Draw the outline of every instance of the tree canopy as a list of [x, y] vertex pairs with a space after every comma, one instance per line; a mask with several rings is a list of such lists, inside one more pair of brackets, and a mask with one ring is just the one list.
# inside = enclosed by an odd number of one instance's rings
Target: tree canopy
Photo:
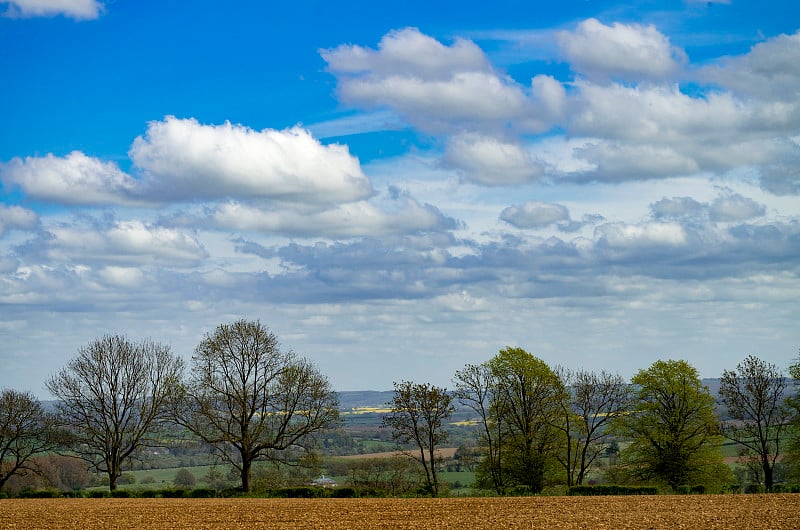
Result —
[[253, 462], [261, 458], [289, 463], [291, 459], [286, 453], [290, 448], [308, 452], [313, 447], [313, 434], [338, 424], [338, 399], [327, 378], [311, 363], [292, 352], [281, 349], [277, 338], [268, 328], [257, 321], [240, 320], [229, 324], [221, 324], [198, 345], [192, 360], [191, 375], [186, 385], [182, 406], [176, 417], [177, 421], [214, 448], [230, 464], [240, 473], [242, 489], [250, 491], [250, 473]]

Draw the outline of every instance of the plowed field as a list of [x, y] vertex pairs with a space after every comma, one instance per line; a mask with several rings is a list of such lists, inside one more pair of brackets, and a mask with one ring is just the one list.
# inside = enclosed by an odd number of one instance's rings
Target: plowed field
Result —
[[16, 528], [28, 530], [43, 528], [83, 529], [104, 528], [170, 529], [179, 528], [205, 529], [220, 528], [249, 529], [456, 529], [460, 530], [487, 529], [583, 528], [588, 529], [735, 529], [800, 529], [800, 495], [776, 494], [772, 495], [722, 495], [609, 497], [471, 498], [445, 499], [64, 499], [0, 499], [0, 528]]

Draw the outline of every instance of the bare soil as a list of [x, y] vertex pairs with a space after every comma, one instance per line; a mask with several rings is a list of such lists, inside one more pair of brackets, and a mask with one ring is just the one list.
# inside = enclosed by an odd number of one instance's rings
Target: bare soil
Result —
[[0, 500], [0, 529], [93, 529], [97, 528], [136, 529], [335, 529], [554, 529], [800, 529], [800, 494], [773, 494], [769, 495], [725, 495], [590, 497], [451, 498], [447, 499], [10, 499]]

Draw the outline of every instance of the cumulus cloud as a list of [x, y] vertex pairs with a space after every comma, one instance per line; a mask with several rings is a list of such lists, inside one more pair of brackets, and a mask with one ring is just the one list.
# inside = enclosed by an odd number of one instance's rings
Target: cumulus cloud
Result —
[[687, 234], [685, 230], [680, 224], [664, 222], [655, 222], [642, 224], [608, 223], [596, 228], [596, 238], [599, 244], [605, 247], [621, 249], [665, 247], [678, 247], [687, 244]]
[[563, 31], [557, 34], [557, 40], [564, 56], [575, 71], [590, 78], [599, 80], [618, 79], [637, 81], [666, 79], [675, 74], [686, 60], [685, 53], [671, 45], [668, 38], [651, 25], [625, 24], [616, 22], [610, 26], [604, 25], [596, 19], [590, 18], [580, 23], [574, 31]]
[[657, 219], [669, 219], [692, 218], [700, 216], [706, 209], [705, 205], [689, 197], [677, 197], [667, 198], [665, 197], [650, 206], [653, 216]]
[[3, 236], [7, 231], [15, 229], [26, 230], [31, 230], [37, 227], [39, 223], [39, 217], [34, 211], [18, 206], [7, 206], [0, 203], [0, 236]]
[[358, 160], [350, 154], [346, 146], [336, 144], [324, 146], [307, 131], [298, 127], [282, 131], [268, 129], [257, 131], [227, 122], [221, 125], [204, 125], [193, 119], [180, 119], [170, 116], [163, 121], [151, 122], [145, 135], [135, 139], [128, 155], [145, 176], [146, 184], [144, 192], [147, 196], [183, 200], [234, 197], [257, 197], [266, 199], [318, 203], [361, 200], [372, 194], [371, 184], [362, 171]]
[[381, 41], [377, 50], [348, 45], [321, 51], [322, 57], [328, 62], [329, 70], [338, 77], [340, 97], [349, 104], [369, 108], [391, 107], [418, 126], [430, 130], [445, 130], [471, 123], [504, 123], [521, 115], [528, 114], [530, 102], [520, 86], [513, 81], [494, 72], [482, 51], [470, 41], [459, 39], [450, 46], [446, 46], [412, 28], [389, 33]]
[[134, 200], [137, 184], [136, 180], [125, 173], [113, 162], [106, 162], [90, 157], [79, 151], [74, 151], [64, 157], [57, 157], [52, 154], [42, 157], [15, 158], [0, 167], [0, 178], [5, 183], [18, 186], [32, 199], [64, 204], [81, 205], [127, 202]]
[[53, 260], [80, 263], [96, 261], [119, 264], [146, 264], [151, 263], [184, 265], [197, 263], [209, 255], [195, 236], [180, 230], [161, 227], [139, 221], [117, 221], [107, 228], [99, 230], [69, 226], [61, 226], [49, 227], [49, 238], [39, 243], [48, 257]]
[[376, 50], [353, 45], [342, 45], [332, 49], [319, 50], [330, 71], [337, 73], [388, 75], [400, 74], [422, 78], [447, 80], [454, 74], [465, 71], [478, 71], [491, 72], [490, 63], [481, 49], [469, 40], [458, 38], [448, 47], [412, 27], [389, 32], [380, 41]]
[[765, 206], [739, 194], [732, 193], [717, 197], [710, 205], [710, 220], [720, 222], [737, 222], [750, 220], [764, 215], [766, 211]]
[[460, 171], [465, 180], [484, 185], [493, 186], [521, 184], [535, 180], [544, 174], [544, 169], [541, 163], [536, 160], [520, 145], [506, 142], [496, 138], [473, 134], [461, 134], [450, 139], [444, 159], [444, 164]]
[[706, 219], [712, 222], [739, 222], [748, 221], [765, 215], [766, 207], [752, 199], [725, 189], [710, 203], [701, 203], [689, 197], [682, 197], [664, 198], [650, 205], [654, 218], [693, 221], [699, 221]]
[[215, 226], [238, 230], [277, 233], [293, 236], [311, 236], [337, 238], [358, 237], [368, 236], [373, 237], [449, 229], [456, 227], [456, 221], [446, 217], [436, 208], [430, 205], [423, 205], [409, 197], [403, 197], [378, 205], [365, 201], [342, 204], [330, 209], [318, 211], [309, 211], [285, 209], [279, 210], [267, 210], [243, 203], [231, 201], [218, 206], [211, 215]]
[[748, 53], [740, 56], [724, 58], [719, 63], [702, 67], [698, 72], [698, 77], [704, 81], [714, 83], [737, 94], [776, 101], [795, 103], [800, 93], [800, 31], [791, 35], [780, 35], [755, 45]]
[[0, 3], [9, 4], [5, 16], [22, 18], [35, 17], [49, 17], [61, 15], [78, 20], [97, 19], [104, 10], [104, 4], [95, 0], [8, 0]]
[[508, 207], [502, 211], [500, 218], [513, 226], [520, 228], [542, 228], [553, 224], [570, 220], [569, 210], [564, 205], [535, 201], [530, 201], [521, 205]]

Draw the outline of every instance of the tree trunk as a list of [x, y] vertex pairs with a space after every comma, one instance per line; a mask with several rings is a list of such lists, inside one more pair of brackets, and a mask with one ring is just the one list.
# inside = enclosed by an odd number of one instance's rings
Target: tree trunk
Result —
[[249, 480], [252, 461], [250, 458], [246, 458], [243, 454], [241, 470], [241, 474], [242, 490], [247, 493], [251, 492], [250, 491], [250, 485]]
[[764, 474], [764, 481], [765, 489], [768, 493], [772, 492], [773, 484], [773, 468], [768, 461], [764, 461], [762, 466]]

